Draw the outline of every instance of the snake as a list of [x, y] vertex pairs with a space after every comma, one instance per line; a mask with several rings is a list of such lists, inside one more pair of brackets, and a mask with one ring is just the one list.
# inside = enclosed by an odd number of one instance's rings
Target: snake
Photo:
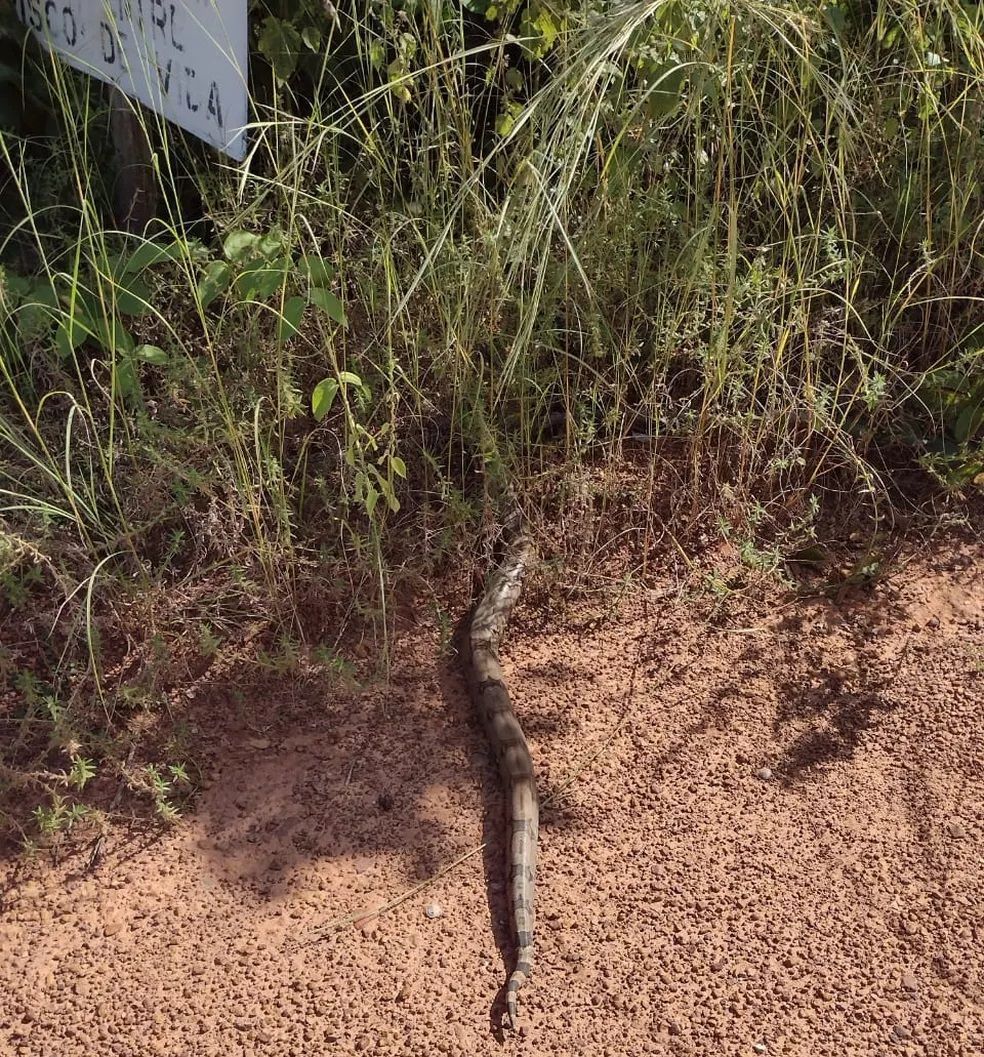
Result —
[[539, 806], [533, 761], [505, 681], [499, 657], [500, 642], [510, 616], [521, 594], [523, 576], [533, 556], [532, 541], [518, 519], [514, 529], [505, 528], [506, 541], [498, 564], [489, 577], [467, 627], [468, 670], [471, 695], [497, 759], [506, 797], [510, 838], [507, 843], [511, 921], [517, 957], [506, 985], [505, 1000], [509, 1027], [517, 1028], [517, 995], [532, 973], [534, 944], [536, 867], [538, 850]]

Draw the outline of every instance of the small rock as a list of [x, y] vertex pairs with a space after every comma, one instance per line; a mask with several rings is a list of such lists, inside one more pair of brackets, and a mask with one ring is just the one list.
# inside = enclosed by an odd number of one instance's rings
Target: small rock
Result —
[[248, 739], [248, 745], [255, 750], [265, 750], [270, 748], [271, 742], [268, 738], [260, 737], [253, 737]]
[[667, 1031], [670, 1036], [679, 1036], [681, 1033], [680, 1025], [674, 1020], [667, 1021]]
[[389, 792], [382, 792], [377, 799], [377, 805], [381, 811], [388, 812], [392, 810], [394, 806], [394, 798]]
[[427, 904], [424, 910], [425, 916], [429, 919], [435, 919], [440, 918], [443, 914], [443, 909], [440, 904], [434, 902]]
[[895, 1024], [892, 1029], [892, 1031], [896, 1038], [903, 1040], [911, 1038], [912, 1033], [910, 1029], [904, 1025], [900, 1024]]
[[104, 935], [108, 937], [113, 936], [121, 932], [123, 928], [123, 922], [118, 920], [107, 922], [104, 926]]
[[756, 772], [756, 776], [763, 781], [767, 781], [773, 778], [773, 771], [768, 767], [762, 767]]
[[918, 981], [916, 977], [912, 972], [907, 971], [902, 974], [901, 981], [902, 987], [908, 991], [916, 991], [918, 988]]
[[966, 836], [966, 829], [958, 820], [952, 820], [947, 823], [947, 831], [952, 838], [961, 839]]
[[764, 1054], [768, 1052], [768, 1048], [765, 1042], [760, 1040], [752, 1044], [753, 1051], [759, 1054]]

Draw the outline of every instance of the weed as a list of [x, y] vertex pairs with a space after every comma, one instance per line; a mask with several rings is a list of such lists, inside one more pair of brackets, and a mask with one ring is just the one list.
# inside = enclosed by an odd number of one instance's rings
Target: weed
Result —
[[[348, 619], [377, 623], [386, 659], [394, 584], [405, 569], [423, 577], [460, 566], [508, 481], [535, 522], [546, 518], [592, 460], [618, 458], [630, 436], [683, 442], [677, 490], [713, 497], [746, 566], [774, 573], [809, 544], [818, 509], [827, 494], [883, 508], [898, 447], [956, 491], [984, 482], [978, 218], [984, 213], [984, 7], [945, 0], [764, 4], [751, 0], [617, 0], [611, 3], [389, 4], [301, 3], [266, 9], [253, 21], [251, 154], [238, 170], [222, 167], [139, 107], [161, 177], [159, 218], [138, 236], [121, 232], [108, 216], [106, 102], [98, 83], [49, 60], [5, 21], [0, 33], [30, 89], [11, 108], [0, 76], [0, 617], [3, 676], [16, 692], [18, 712], [68, 744], [77, 731], [116, 730], [132, 707], [156, 709], [186, 650], [206, 660], [258, 621], [266, 625], [259, 663], [280, 674], [297, 670], [302, 642], [321, 637], [301, 600], [317, 590]], [[27, 614], [39, 647], [23, 658], [9, 629]], [[172, 775], [145, 776], [155, 804], [171, 805]], [[48, 745], [23, 737], [10, 760], [23, 769]], [[643, 513], [640, 546], [654, 542], [653, 518]]]

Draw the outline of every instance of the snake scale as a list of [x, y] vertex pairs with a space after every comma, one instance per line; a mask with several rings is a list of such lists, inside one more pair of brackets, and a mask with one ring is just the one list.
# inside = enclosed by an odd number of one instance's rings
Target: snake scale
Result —
[[469, 661], [468, 668], [472, 698], [486, 728], [487, 735], [497, 758], [506, 794], [511, 835], [507, 846], [512, 918], [517, 960], [506, 986], [506, 1009], [510, 1026], [517, 1027], [517, 994], [532, 973], [535, 913], [535, 878], [538, 842], [539, 806], [532, 759], [523, 730], [515, 713], [499, 661], [499, 645], [509, 617], [521, 593], [523, 575], [532, 557], [532, 542], [519, 524], [506, 540], [503, 554], [472, 614], [468, 630]]

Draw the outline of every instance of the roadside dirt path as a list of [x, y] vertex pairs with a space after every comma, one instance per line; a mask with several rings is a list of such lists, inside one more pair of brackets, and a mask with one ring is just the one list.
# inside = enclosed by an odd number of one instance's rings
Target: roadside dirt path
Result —
[[[403, 633], [391, 684], [357, 691], [293, 689], [232, 708], [202, 691], [192, 720], [210, 747], [203, 757], [207, 783], [193, 811], [170, 831], [118, 826], [94, 875], [83, 874], [81, 857], [55, 867], [5, 862], [0, 930], [0, 1054], [20, 1057], [394, 1054], [717, 1055], [980, 1055], [984, 1049], [984, 552], [969, 544], [909, 555], [880, 586], [838, 599], [798, 599], [779, 591], [717, 603], [705, 593], [630, 593], [616, 617], [567, 611], [563, 630], [546, 632], [522, 612], [508, 635], [507, 671], [547, 795], [541, 841], [537, 968], [522, 997], [525, 1032], [498, 1040], [490, 1007], [504, 980], [505, 915], [498, 783], [458, 673], [440, 655], [436, 622]], [[400, 896], [484, 839], [495, 833], [493, 844], [384, 915], [312, 939], [312, 931]]]

